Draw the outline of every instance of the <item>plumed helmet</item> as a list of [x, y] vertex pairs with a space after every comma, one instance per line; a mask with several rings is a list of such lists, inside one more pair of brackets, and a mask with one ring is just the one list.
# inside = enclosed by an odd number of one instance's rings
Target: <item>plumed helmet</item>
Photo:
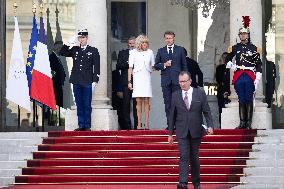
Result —
[[249, 16], [242, 16], [243, 20], [242, 26], [239, 30], [239, 34], [244, 33], [250, 33], [249, 27], [250, 23], [250, 21], [251, 21]]

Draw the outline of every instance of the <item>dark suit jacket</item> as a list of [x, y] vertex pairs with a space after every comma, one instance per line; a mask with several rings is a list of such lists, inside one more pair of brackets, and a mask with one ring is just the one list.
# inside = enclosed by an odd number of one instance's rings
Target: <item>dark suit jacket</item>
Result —
[[184, 48], [176, 45], [174, 45], [173, 52], [172, 64], [171, 67], [168, 67], [164, 68], [164, 63], [168, 61], [169, 60], [169, 56], [167, 50], [167, 46], [164, 47], [159, 49], [156, 56], [155, 62], [155, 66], [154, 66], [156, 70], [161, 70], [161, 86], [166, 86], [171, 84], [172, 83], [176, 85], [178, 85], [178, 76], [181, 71], [188, 71], [187, 67], [186, 58], [184, 50]]
[[[192, 82], [191, 86], [196, 88], [197, 86], [202, 87], [203, 87], [203, 74], [197, 62], [194, 60], [188, 57], [186, 57], [187, 64], [188, 70], [191, 75]], [[198, 77], [198, 80], [195, 78]]]
[[59, 58], [55, 53], [56, 52], [52, 52], [49, 56], [51, 71], [52, 69], [52, 77], [54, 89], [55, 96], [56, 100], [56, 104], [61, 107], [63, 107], [63, 87], [66, 75], [63, 67], [61, 62]]
[[230, 69], [227, 69], [225, 64], [220, 64], [222, 65], [218, 65], [216, 69], [216, 74], [217, 88], [217, 97], [219, 98], [223, 98], [223, 94], [226, 92], [230, 93]]
[[129, 58], [129, 49], [127, 49], [119, 51], [117, 63], [116, 68], [121, 71], [121, 84], [125, 86], [129, 85], [128, 84], [128, 72], [129, 66], [128, 62]]
[[172, 135], [174, 126], [176, 127], [176, 134], [177, 138], [183, 138], [187, 137], [189, 131], [192, 138], [198, 138], [202, 137], [203, 131], [202, 122], [203, 124], [203, 119], [202, 112], [206, 120], [207, 126], [213, 128], [213, 123], [210, 108], [208, 104], [206, 95], [204, 91], [198, 88], [193, 88], [193, 91], [191, 105], [188, 111], [182, 97], [182, 91], [180, 90], [173, 92], [172, 98], [171, 111], [169, 120], [169, 135]]

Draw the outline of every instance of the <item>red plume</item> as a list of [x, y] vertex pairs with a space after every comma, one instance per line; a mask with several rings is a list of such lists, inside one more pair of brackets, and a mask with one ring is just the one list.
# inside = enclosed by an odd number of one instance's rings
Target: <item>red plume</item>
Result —
[[243, 18], [243, 24], [245, 28], [249, 28], [250, 22], [251, 21], [249, 16], [242, 16]]

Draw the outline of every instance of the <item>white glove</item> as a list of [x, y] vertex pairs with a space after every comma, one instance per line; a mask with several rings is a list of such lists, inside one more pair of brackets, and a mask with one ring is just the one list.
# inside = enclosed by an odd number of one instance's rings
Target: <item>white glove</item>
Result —
[[66, 45], [70, 46], [71, 47], [76, 46], [78, 41], [77, 39], [77, 35], [75, 35], [70, 38], [69, 39]]
[[255, 89], [256, 91], [260, 80], [262, 77], [262, 73], [258, 72], [256, 72], [256, 78], [254, 82]]
[[94, 92], [95, 87], [97, 83], [95, 82], [93, 82], [92, 85], [92, 92]]
[[233, 65], [233, 64], [230, 60], [228, 63], [227, 61], [226, 67], [227, 69], [231, 69]]
[[232, 69], [234, 72], [236, 69], [236, 64], [232, 63], [234, 62], [229, 61], [228, 63], [227, 61], [226, 68], [228, 69]]

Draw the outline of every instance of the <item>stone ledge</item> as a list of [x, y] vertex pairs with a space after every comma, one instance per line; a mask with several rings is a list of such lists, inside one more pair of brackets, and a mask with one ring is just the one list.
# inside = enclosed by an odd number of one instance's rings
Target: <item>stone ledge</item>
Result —
[[245, 185], [240, 185], [230, 188], [233, 189], [284, 189], [284, 186], [279, 184], [280, 185], [274, 184], [247, 184]]
[[[272, 129], [272, 116], [271, 109], [261, 106], [257, 106], [253, 115], [252, 128], [255, 129]], [[233, 107], [224, 108], [222, 109], [221, 124], [222, 122], [221, 128], [224, 129], [232, 129], [236, 128], [239, 124], [240, 120], [239, 119], [239, 107], [237, 106], [231, 106]]]

